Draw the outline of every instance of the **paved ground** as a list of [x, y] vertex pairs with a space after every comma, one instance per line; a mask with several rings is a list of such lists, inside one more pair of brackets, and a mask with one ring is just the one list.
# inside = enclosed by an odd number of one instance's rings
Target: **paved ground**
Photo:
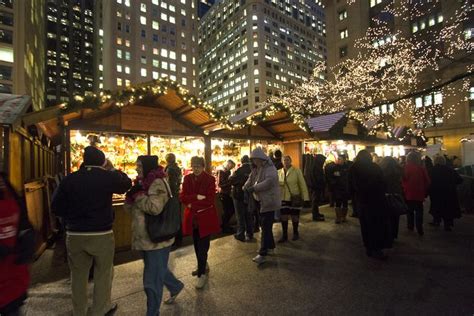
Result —
[[[200, 292], [194, 289], [195, 279], [189, 274], [195, 266], [195, 259], [192, 247], [186, 246], [172, 253], [170, 264], [177, 277], [186, 284], [185, 290], [174, 306], [162, 306], [162, 315], [474, 315], [474, 216], [469, 215], [456, 222], [455, 231], [450, 233], [427, 226], [425, 236], [421, 238], [406, 230], [403, 219], [400, 239], [394, 248], [388, 252], [390, 259], [386, 262], [380, 262], [366, 257], [361, 243], [358, 222], [352, 218], [344, 225], [336, 225], [331, 221], [313, 223], [307, 213], [302, 219], [301, 230], [302, 240], [279, 246], [271, 261], [258, 268], [251, 260], [257, 248], [257, 243], [239, 243], [230, 236], [212, 240], [209, 263], [211, 268], [209, 284]], [[67, 265], [63, 263], [61, 248], [47, 251], [33, 267], [33, 284], [25, 311], [27, 315], [71, 315], [70, 292], [67, 277]], [[117, 315], [144, 315], [146, 303], [142, 285], [142, 263], [134, 253], [117, 253], [113, 294], [113, 300], [119, 304]], [[324, 209], [329, 220], [334, 217], [330, 209]], [[281, 234], [278, 223], [274, 230], [277, 237]]]

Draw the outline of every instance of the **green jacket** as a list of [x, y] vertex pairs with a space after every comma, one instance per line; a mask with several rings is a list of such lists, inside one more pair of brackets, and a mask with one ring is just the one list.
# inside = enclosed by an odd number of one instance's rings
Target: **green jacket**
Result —
[[286, 173], [286, 181], [288, 185], [285, 184], [285, 169], [281, 169], [278, 171], [280, 188], [281, 188], [281, 193], [282, 201], [291, 201], [291, 194], [296, 195], [301, 195], [304, 201], [310, 201], [308, 190], [302, 171], [299, 169], [294, 167], [290, 167]]

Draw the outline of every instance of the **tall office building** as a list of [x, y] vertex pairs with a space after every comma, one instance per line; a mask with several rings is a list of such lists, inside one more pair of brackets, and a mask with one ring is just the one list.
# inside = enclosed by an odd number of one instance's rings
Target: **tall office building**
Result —
[[[387, 41], [397, 40], [392, 36], [400, 31], [401, 36], [411, 39], [416, 42], [423, 41], [431, 46], [430, 50], [435, 48], [443, 51], [449, 44], [434, 38], [444, 26], [453, 27], [445, 24], [466, 1], [416, 1], [411, 3], [411, 7], [401, 12], [417, 12], [413, 16], [409, 17], [402, 15], [395, 16], [386, 10], [387, 5], [393, 5], [393, 0], [354, 1], [351, 5], [344, 1], [323, 0], [325, 6], [327, 21], [328, 66], [333, 67], [348, 58], [354, 58], [361, 52], [354, 44], [356, 40], [365, 36], [369, 27], [375, 26], [375, 19], [384, 21], [390, 32], [373, 42], [373, 45], [382, 45]], [[440, 143], [451, 154], [460, 156], [460, 140], [470, 134], [474, 134], [474, 84], [466, 89], [460, 81], [450, 85], [450, 89], [456, 89], [456, 93], [448, 93], [445, 88], [418, 96], [413, 99], [414, 112], [419, 111], [426, 113], [423, 122], [411, 127], [423, 129], [430, 143]], [[416, 88], [431, 87], [434, 79], [446, 80], [460, 74], [466, 73], [472, 61], [468, 58], [462, 58], [458, 61], [441, 60], [439, 69], [434, 72], [430, 70], [419, 75], [421, 86]], [[474, 24], [472, 7], [467, 6], [472, 9], [468, 14], [468, 18], [457, 32], [464, 35], [466, 41], [473, 41]], [[447, 119], [443, 117], [443, 110], [454, 105], [456, 106], [455, 114]], [[408, 120], [408, 115], [396, 121], [396, 125], [412, 125], [413, 120]], [[441, 107], [441, 111], [430, 111], [430, 107]], [[380, 113], [390, 108], [379, 108]], [[415, 11], [413, 6], [417, 6]]]
[[216, 1], [217, 0], [198, 0], [198, 17], [201, 18], [209, 11], [212, 6]]
[[47, 105], [54, 105], [71, 100], [76, 95], [83, 95], [94, 91], [94, 72], [95, 68], [94, 57], [94, 0], [46, 0], [47, 35], [46, 46], [46, 78], [45, 82], [46, 88]]
[[201, 21], [199, 29], [199, 80], [201, 97], [214, 106], [222, 113], [237, 114], [258, 108], [258, 104], [281, 89], [301, 83], [312, 75], [315, 63], [326, 59], [325, 16], [322, 6], [313, 0], [243, 0], [239, 1], [222, 1], [215, 3]]
[[99, 31], [100, 39], [103, 43], [101, 48], [102, 52], [101, 62], [98, 69], [102, 72], [98, 75], [103, 78], [103, 89], [115, 89], [163, 77], [167, 77], [178, 82], [192, 93], [197, 93], [196, 71], [197, 39], [197, 4], [195, 0], [103, 0], [99, 9], [102, 18], [101, 27]]
[[26, 94], [31, 96], [33, 105], [35, 109], [41, 109], [44, 105], [44, 65], [43, 61], [45, 56], [44, 39], [45, 33], [44, 12], [42, 9], [44, 6], [44, 0], [0, 0], [0, 93]]

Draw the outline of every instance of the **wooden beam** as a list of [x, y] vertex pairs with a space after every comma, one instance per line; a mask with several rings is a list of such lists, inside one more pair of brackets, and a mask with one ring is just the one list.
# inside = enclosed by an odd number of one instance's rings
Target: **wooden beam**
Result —
[[260, 125], [265, 126], [271, 127], [272, 126], [280, 124], [293, 123], [293, 119], [289, 118], [281, 118], [276, 120], [268, 121], [260, 123]]

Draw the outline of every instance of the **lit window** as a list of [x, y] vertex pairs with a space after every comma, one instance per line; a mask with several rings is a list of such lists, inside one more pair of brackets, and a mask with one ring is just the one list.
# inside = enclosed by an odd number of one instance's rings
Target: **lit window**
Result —
[[169, 22], [173, 24], [175, 24], [176, 23], [175, 18], [176, 17], [170, 16], [169, 18]]
[[435, 25], [436, 21], [435, 16], [434, 18], [433, 16], [429, 18], [429, 26], [431, 26]]
[[130, 40], [125, 40], [125, 45], [126, 47], [130, 47]]
[[348, 29], [344, 29], [340, 31], [340, 38], [343, 39], [348, 37]]
[[472, 100], [474, 100], [474, 86], [473, 86], [471, 88], [470, 86], [469, 94], [470, 92], [469, 96], [469, 99]]
[[155, 59], [153, 59], [153, 63], [152, 61], [153, 67], [157, 67], [158, 69], [159, 65], [159, 61]]
[[141, 68], [141, 75], [142, 77], [146, 77], [147, 75], [147, 70], [145, 68]]
[[187, 78], [182, 78], [182, 85], [187, 85]]
[[163, 69], [168, 70], [168, 63], [164, 61], [163, 60], [161, 68]]
[[176, 72], [176, 64], [172, 63], [170, 63], [169, 66], [170, 66], [170, 70], [174, 72]]
[[176, 58], [176, 52], [172, 51], [170, 51], [169, 54], [169, 58], [175, 60]]
[[117, 86], [122, 86], [122, 79], [121, 78], [117, 78], [116, 83], [117, 81]]
[[441, 105], [443, 102], [443, 96], [441, 92], [436, 92], [434, 95], [434, 104], [437, 105]]
[[130, 80], [126, 79], [128, 80], [125, 80], [125, 84], [127, 87], [131, 85], [131, 84]]
[[117, 72], [120, 72], [121, 74], [122, 70], [122, 65], [117, 65]]
[[347, 10], [342, 10], [344, 11], [340, 11], [339, 14], [339, 20], [341, 21], [347, 18]]
[[257, 15], [253, 15], [252, 18], [253, 21], [257, 21], [258, 19]]
[[117, 53], [116, 51], [117, 55], [117, 58], [120, 58], [118, 59], [122, 58], [122, 50], [121, 49], [117, 49]]
[[155, 21], [153, 21], [152, 24], [152, 28], [155, 30], [159, 30], [159, 22]]
[[159, 73], [155, 71], [153, 71], [152, 74], [152, 78], [154, 79], [158, 79], [159, 77]]
[[142, 2], [140, 7], [142, 12], [146, 12], [147, 11], [146, 8], [146, 4], [143, 3]]
[[421, 97], [417, 97], [415, 100], [415, 104], [416, 108], [420, 108], [423, 107], [423, 99]]
[[140, 16], [140, 22], [142, 25], [146, 25], [146, 17], [142, 16]]
[[163, 13], [161, 13], [161, 19], [165, 21], [168, 21], [168, 17], [167, 14]]
[[128, 66], [125, 67], [125, 72], [126, 74], [130, 74], [130, 67]]
[[[182, 67], [181, 73], [182, 72], [184, 74], [187, 72], [187, 68], [186, 67]], [[471, 92], [471, 96], [473, 96], [472, 93], [474, 92]]]
[[437, 21], [438, 23], [442, 23], [444, 19], [443, 15], [438, 15]]
[[414, 33], [418, 32], [419, 28], [418, 30], [418, 27], [417, 23], [414, 23], [412, 26], [412, 33]]
[[131, 56], [130, 52], [125, 52], [125, 59], [127, 60], [131, 60]]
[[14, 62], [14, 58], [13, 49], [14, 48], [2, 47], [0, 49], [0, 61], [3, 61], [12, 63]]
[[124, 4], [128, 7], [130, 7], [130, 0], [124, 0]]
[[186, 62], [187, 61], [187, 57], [186, 54], [182, 54], [181, 56], [181, 60], [182, 62]]
[[166, 57], [168, 57], [168, 53], [167, 49], [162, 48], [161, 51], [161, 56]]

